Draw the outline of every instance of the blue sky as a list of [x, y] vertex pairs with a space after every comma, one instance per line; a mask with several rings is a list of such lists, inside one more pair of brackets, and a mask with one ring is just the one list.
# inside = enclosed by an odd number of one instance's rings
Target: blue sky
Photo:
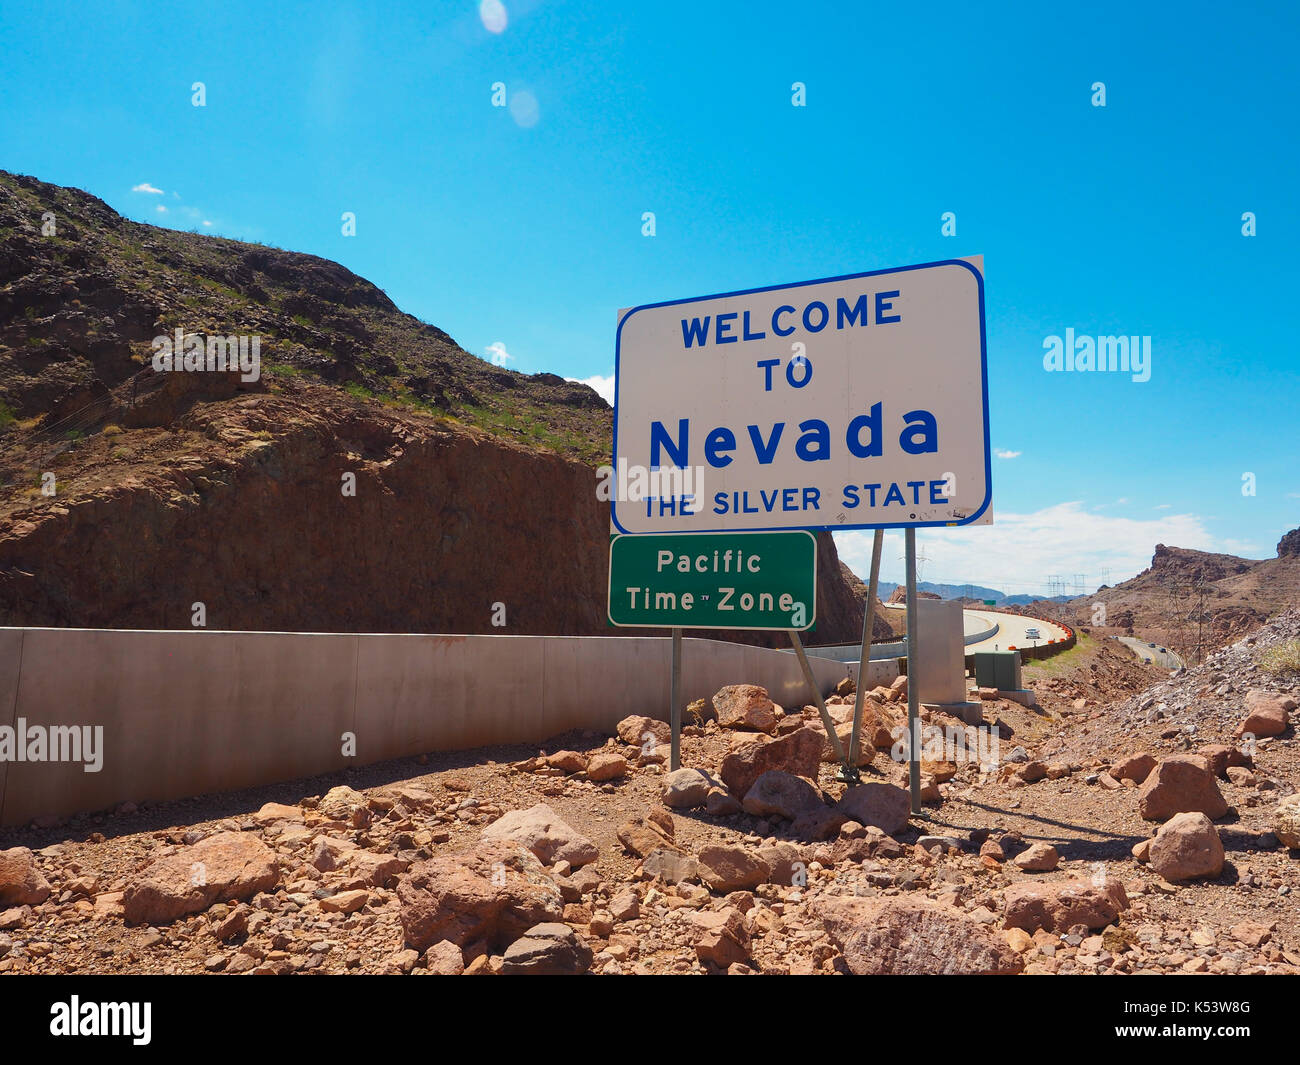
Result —
[[[1300, 524], [1300, 387], [1289, 312], [1296, 304], [1297, 174], [1295, 46], [1300, 24], [1294, 5], [1163, 5], [1091, 4], [1063, 14], [1035, 5], [908, 5], [505, 2], [480, 10], [479, 4], [6, 4], [0, 10], [0, 167], [88, 190], [133, 219], [267, 243], [333, 258], [381, 286], [400, 307], [449, 331], [467, 350], [530, 374], [544, 370], [588, 380], [610, 376], [618, 307], [982, 253], [985, 257], [992, 446], [1013, 456], [994, 461], [994, 527], [922, 531], [923, 579], [976, 581], [1012, 591], [1045, 591], [1049, 573], [1117, 581], [1145, 567], [1156, 541], [1268, 558], [1282, 532]], [[1044, 372], [1043, 339], [1065, 331], [1152, 336], [1152, 379]], [[866, 569], [870, 533], [836, 536], [851, 565]], [[900, 551], [891, 535], [882, 576], [901, 579]], [[356, 212], [357, 236], [340, 234], [342, 212]], [[956, 213], [957, 236], [941, 236], [941, 214]], [[791, 106], [793, 82], [806, 83], [806, 107]], [[193, 82], [206, 84], [206, 107], [191, 106]], [[508, 106], [492, 107], [493, 83], [504, 83]], [[1256, 214], [1257, 236], [1241, 235], [1245, 211]], [[655, 212], [656, 235], [642, 236], [644, 211]], [[1096, 81], [1105, 83], [1106, 107], [1091, 105]], [[1256, 495], [1242, 495], [1242, 474], [1255, 474]]]

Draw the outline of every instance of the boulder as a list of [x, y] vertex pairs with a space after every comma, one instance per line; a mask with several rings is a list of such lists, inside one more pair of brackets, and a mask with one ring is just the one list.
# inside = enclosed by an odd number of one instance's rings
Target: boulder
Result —
[[926, 900], [900, 897], [886, 898], [832, 897], [818, 900], [813, 911], [822, 922], [829, 938], [839, 948], [849, 969], [856, 975], [1017, 974], [1024, 968], [1021, 956], [995, 931], [962, 912]]
[[1300, 849], [1300, 791], [1280, 800], [1273, 817], [1273, 832], [1283, 845], [1293, 850]]
[[1289, 726], [1288, 710], [1294, 708], [1296, 704], [1294, 700], [1275, 693], [1253, 690], [1246, 694], [1246, 718], [1238, 727], [1235, 734], [1239, 737], [1250, 734], [1259, 737], [1276, 736], [1286, 731]]
[[616, 727], [617, 736], [625, 743], [641, 748], [660, 745], [667, 746], [671, 744], [671, 726], [666, 722], [639, 715], [632, 715], [621, 720]]
[[717, 782], [704, 771], [693, 768], [681, 768], [665, 775], [661, 784], [660, 801], [666, 806], [673, 809], [691, 809], [704, 806], [710, 789], [717, 786]]
[[734, 907], [729, 906], [720, 911], [705, 911], [690, 913], [687, 918], [688, 925], [693, 931], [692, 939], [698, 958], [724, 968], [749, 958], [750, 938], [742, 914]]
[[648, 852], [642, 863], [642, 873], [652, 879], [659, 879], [669, 884], [675, 884], [685, 881], [697, 879], [699, 875], [699, 866], [696, 859], [666, 847], [660, 846]]
[[391, 803], [393, 807], [413, 813], [439, 813], [444, 801], [425, 789], [409, 785], [399, 785], [385, 790], [377, 795], [375, 801]]
[[1147, 820], [1166, 821], [1179, 812], [1202, 812], [1213, 820], [1225, 815], [1229, 808], [1205, 759], [1196, 755], [1171, 755], [1160, 760], [1143, 783], [1139, 792], [1139, 810], [1141, 817]]
[[1108, 878], [1101, 884], [1080, 880], [1049, 883], [1031, 881], [1015, 884], [1007, 889], [1004, 898], [1005, 928], [1021, 928], [1031, 934], [1039, 929], [1062, 933], [1081, 923], [1091, 929], [1099, 929], [1111, 924], [1129, 904], [1122, 882]]
[[369, 892], [363, 889], [355, 889], [338, 892], [331, 896], [320, 900], [320, 909], [325, 912], [349, 914], [361, 909], [369, 900]]
[[706, 799], [705, 810], [710, 816], [719, 817], [730, 817], [742, 812], [741, 802], [723, 788], [716, 787], [711, 789]]
[[715, 893], [726, 894], [734, 891], [752, 889], [769, 880], [770, 867], [754, 853], [740, 846], [732, 845], [711, 845], [702, 849], [697, 858], [699, 874], [704, 881]]
[[784, 840], [757, 849], [757, 857], [769, 867], [768, 880], [773, 884], [793, 887], [797, 876], [806, 884], [809, 875], [808, 869], [809, 860], [799, 847]]
[[919, 762], [921, 774], [930, 776], [938, 783], [946, 783], [950, 781], [957, 775], [959, 768], [955, 762], [947, 761], [935, 761], [922, 757]]
[[1130, 755], [1114, 763], [1110, 768], [1110, 775], [1117, 780], [1129, 779], [1140, 785], [1144, 782], [1156, 764], [1156, 759], [1150, 754], [1144, 752]]
[[834, 808], [845, 818], [866, 826], [876, 826], [889, 836], [899, 832], [906, 826], [910, 812], [910, 797], [907, 791], [895, 785], [883, 782], [872, 781], [848, 787]]
[[1200, 748], [1196, 753], [1205, 759], [1212, 773], [1217, 777], [1226, 778], [1226, 769], [1230, 767], [1248, 767], [1253, 765], [1253, 758], [1238, 748], [1222, 744], [1209, 744]]
[[742, 684], [725, 686], [713, 696], [712, 702], [717, 715], [718, 724], [723, 728], [740, 729], [769, 733], [775, 732], [778, 719], [775, 710], [775, 706], [766, 689], [755, 685]]
[[528, 809], [509, 811], [483, 831], [482, 838], [486, 840], [509, 841], [520, 844], [530, 851], [546, 866], [565, 860], [572, 866], [580, 866], [595, 861], [600, 855], [595, 844], [571, 827], [548, 804], [540, 803]]
[[615, 752], [607, 752], [603, 751], [592, 756], [589, 760], [587, 766], [587, 777], [594, 782], [605, 782], [624, 778], [628, 772], [628, 763], [622, 755]]
[[502, 960], [502, 974], [507, 975], [579, 975], [589, 970], [594, 953], [566, 923], [542, 923], [531, 928], [507, 948]]
[[896, 706], [890, 706], [871, 695], [866, 695], [863, 708], [860, 741], [863, 745], [869, 745], [877, 749], [890, 750], [896, 742], [898, 734], [897, 730], [906, 726], [905, 710]]
[[252, 817], [259, 825], [268, 825], [278, 821], [304, 821], [304, 810], [299, 807], [272, 802], [267, 802]]
[[797, 839], [813, 841], [828, 840], [837, 837], [840, 827], [850, 818], [839, 809], [820, 805], [804, 811], [789, 826], [789, 834]]
[[36, 865], [32, 851], [24, 847], [14, 847], [6, 850], [0, 850], [0, 910], [11, 906], [38, 905], [46, 901], [51, 893], [51, 887]]
[[465, 968], [464, 958], [461, 950], [457, 945], [446, 940], [441, 940], [431, 945], [425, 952], [425, 965], [428, 972], [433, 975], [461, 975]]
[[[875, 757], [874, 735], [875, 731], [874, 726], [869, 728], [864, 721], [864, 726], [859, 735], [859, 744], [856, 765], [862, 767], [870, 765]], [[822, 734], [824, 738], [821, 761], [838, 763], [839, 759], [835, 752], [835, 748], [820, 721], [813, 721], [804, 726]], [[835, 732], [847, 757], [852, 737], [852, 720], [835, 724]]]
[[1056, 849], [1048, 843], [1036, 842], [1012, 859], [1012, 863], [1022, 870], [1028, 872], [1047, 872], [1055, 870], [1059, 864], [1059, 855]]
[[363, 828], [371, 822], [368, 798], [348, 786], [339, 786], [331, 789], [320, 801], [318, 809], [321, 814], [330, 820], [348, 823], [357, 828]]
[[644, 858], [657, 849], [665, 847], [672, 849], [677, 849], [671, 836], [653, 822], [637, 818], [624, 823], [617, 831], [617, 837], [625, 849], [635, 856]]
[[345, 883], [348, 887], [368, 886], [377, 887], [385, 887], [410, 866], [410, 861], [393, 854], [357, 848], [347, 853], [344, 859], [343, 867], [347, 876]]
[[1153, 870], [1169, 882], [1205, 877], [1217, 877], [1223, 871], [1225, 852], [1217, 829], [1203, 812], [1178, 813], [1159, 828], [1149, 847], [1148, 860]]
[[398, 885], [399, 914], [407, 945], [420, 951], [444, 939], [460, 947], [482, 942], [487, 949], [506, 947], [536, 925], [562, 920], [563, 903], [560, 890], [530, 850], [506, 840], [481, 840], [471, 851], [440, 855], [414, 865]]
[[817, 779], [825, 737], [823, 733], [808, 727], [801, 727], [788, 734], [772, 740], [757, 736], [736, 746], [722, 759], [719, 774], [726, 787], [740, 799], [747, 794], [760, 775], [769, 770], [779, 770], [813, 780]]
[[129, 883], [124, 892], [122, 902], [124, 919], [129, 924], [165, 924], [185, 915], [201, 912], [217, 901], [246, 900], [261, 892], [273, 890], [280, 880], [280, 872], [274, 852], [250, 833], [221, 832], [152, 862]]
[[357, 844], [350, 840], [321, 835], [316, 841], [310, 860], [311, 865], [321, 872], [331, 872], [342, 868], [349, 860], [351, 853], [358, 849]]
[[588, 758], [580, 752], [569, 750], [562, 750], [549, 755], [546, 760], [548, 767], [559, 769], [567, 775], [579, 774], [588, 768]]
[[744, 797], [742, 804], [744, 812], [760, 817], [778, 817], [792, 821], [808, 811], [824, 807], [819, 791], [806, 779], [778, 770], [769, 770], [758, 778]]

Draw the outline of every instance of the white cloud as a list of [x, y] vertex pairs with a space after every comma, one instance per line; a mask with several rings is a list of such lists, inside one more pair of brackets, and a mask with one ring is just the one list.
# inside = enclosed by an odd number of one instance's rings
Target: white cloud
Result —
[[494, 342], [486, 347], [485, 351], [489, 360], [492, 364], [500, 367], [504, 367], [507, 361], [511, 360], [515, 357], [509, 354], [503, 342]]
[[1022, 455], [1023, 452], [1019, 451], [1014, 451], [1002, 449], [995, 449], [995, 455], [1001, 459], [1013, 459]]
[[154, 195], [164, 195], [164, 191], [146, 182], [133, 187], [131, 191], [136, 192]]
[[1171, 509], [1172, 505], [1168, 504], [1159, 504], [1154, 507], [1154, 509], [1162, 510], [1167, 509]]
[[[926, 557], [919, 576], [922, 581], [981, 584], [1011, 594], [1048, 594], [1047, 576], [1063, 575], [1072, 593], [1074, 574], [1085, 574], [1085, 593], [1091, 593], [1102, 581], [1101, 569], [1109, 569], [1108, 584], [1115, 585], [1149, 567], [1156, 543], [1215, 552], [1239, 553], [1250, 546], [1241, 542], [1215, 539], [1206, 529], [1203, 517], [1194, 514], [1164, 515], [1150, 520], [1107, 516], [1088, 510], [1078, 501], [1060, 503], [1029, 514], [997, 512], [993, 525], [917, 530], [918, 554]], [[873, 535], [871, 531], [836, 532], [835, 539], [841, 557], [865, 580], [869, 572]], [[880, 579], [901, 583], [904, 575], [902, 531], [886, 531]]]
[[525, 89], [516, 91], [511, 95], [508, 105], [509, 111], [516, 124], [523, 128], [530, 128], [536, 125], [540, 116], [539, 104], [535, 96], [531, 91]]
[[168, 213], [168, 208], [164, 205], [158, 204], [155, 210], [160, 213]]
[[608, 376], [597, 375], [583, 379], [573, 378], [566, 378], [566, 380], [587, 385], [595, 391], [612, 407], [614, 402], [614, 392], [615, 378], [612, 374]]
[[204, 220], [201, 224], [206, 227], [211, 227], [213, 223], [208, 220]]
[[505, 31], [508, 21], [507, 10], [500, 0], [481, 0], [479, 7], [479, 15], [485, 29], [494, 34], [500, 34]]

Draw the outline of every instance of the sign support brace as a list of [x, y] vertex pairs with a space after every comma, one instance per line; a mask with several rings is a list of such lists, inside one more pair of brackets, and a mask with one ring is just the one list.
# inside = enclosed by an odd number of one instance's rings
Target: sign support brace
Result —
[[813, 692], [823, 725], [825, 728], [834, 753], [841, 763], [842, 771], [847, 770], [848, 765], [844, 749], [835, 730], [835, 726], [826, 708], [825, 703], [812, 671], [797, 630], [791, 629], [788, 631], [808, 686]]
[[849, 784], [861, 783], [861, 775], [858, 766], [859, 745], [867, 678], [870, 666], [870, 652], [873, 634], [880, 564], [883, 546], [884, 529], [875, 529], [872, 560], [864, 616], [864, 624], [856, 686], [854, 718], [850, 742], [848, 764], [843, 767], [836, 779]]

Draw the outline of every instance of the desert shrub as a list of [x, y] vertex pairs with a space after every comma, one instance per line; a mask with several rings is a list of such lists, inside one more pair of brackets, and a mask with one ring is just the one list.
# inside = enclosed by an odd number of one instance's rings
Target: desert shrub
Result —
[[1260, 665], [1264, 671], [1276, 677], [1293, 676], [1300, 676], [1300, 641], [1289, 641], [1270, 648], [1260, 656]]

